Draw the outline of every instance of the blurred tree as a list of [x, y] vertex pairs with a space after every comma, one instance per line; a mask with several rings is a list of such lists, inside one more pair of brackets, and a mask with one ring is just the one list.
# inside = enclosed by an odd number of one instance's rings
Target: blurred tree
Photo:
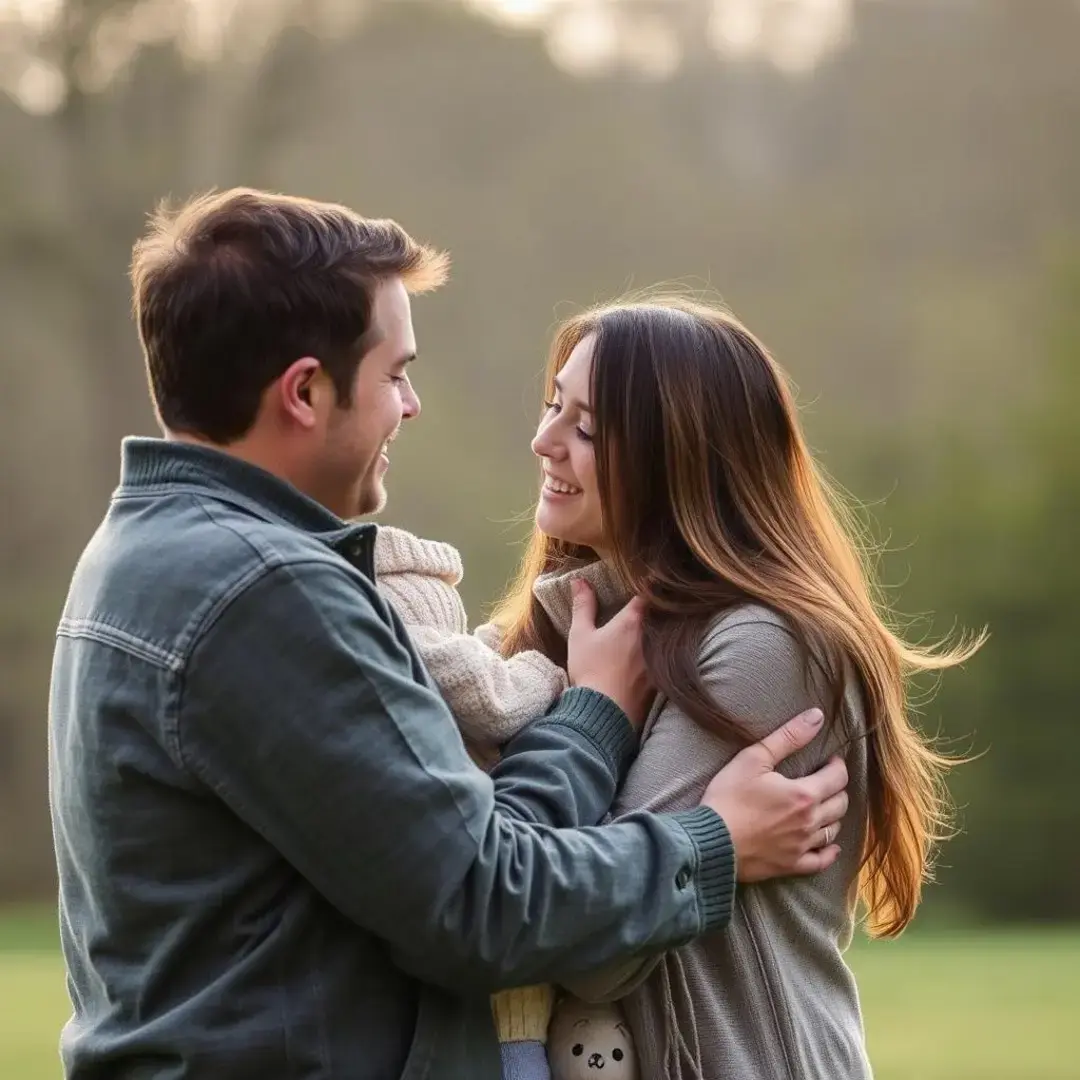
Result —
[[988, 626], [991, 640], [962, 672], [948, 672], [924, 716], [929, 729], [942, 735], [950, 751], [978, 755], [954, 773], [951, 786], [960, 805], [960, 834], [943, 849], [939, 889], [930, 891], [929, 902], [990, 919], [1073, 919], [1080, 915], [1080, 865], [1074, 855], [1080, 808], [1072, 796], [1073, 770], [1080, 757], [1080, 727], [1074, 722], [1080, 693], [1075, 611], [1080, 609], [1080, 570], [1076, 558], [1080, 521], [1080, 456], [1074, 436], [1080, 408], [1080, 256], [1055, 260], [1036, 308], [1027, 314], [1030, 353], [1016, 357], [1010, 380], [1022, 404], [1016, 420], [993, 431], [960, 427], [935, 438], [923, 453], [930, 467], [915, 484], [898, 447], [878, 447], [877, 482], [902, 470], [908, 479], [876, 515], [890, 530], [894, 545], [884, 560], [886, 579], [900, 583], [898, 605], [904, 610], [947, 613], [947, 621], [923, 614], [913, 625], [915, 636]]
[[123, 314], [127, 289], [125, 274], [131, 246], [147, 211], [170, 191], [182, 196], [196, 189], [255, 174], [292, 118], [282, 115], [290, 99], [303, 97], [294, 46], [307, 46], [298, 68], [310, 68], [314, 43], [298, 26], [301, 10], [315, 26], [325, 3], [305, 5], [298, 0], [274, 0], [256, 5], [244, 0], [222, 11], [210, 26], [190, 0], [61, 0], [53, 15], [23, 35], [23, 62], [50, 74], [55, 101], [40, 100], [46, 154], [56, 166], [52, 185], [29, 194], [42, 276], [67, 296], [63, 304], [74, 313], [74, 337], [83, 359], [89, 408], [95, 416], [89, 462], [91, 487], [102, 496], [115, 480], [117, 442], [138, 417], [138, 428], [149, 429], [150, 415], [134, 337]]
[[[506, 581], [523, 527], [507, 524], [536, 491], [529, 439], [538, 412], [537, 374], [554, 319], [575, 307], [662, 279], [716, 289], [764, 338], [801, 385], [809, 434], [831, 470], [860, 495], [888, 499], [873, 511], [899, 548], [884, 560], [901, 610], [939, 611], [939, 624], [989, 625], [995, 637], [965, 673], [949, 673], [926, 721], [991, 752], [955, 775], [969, 832], [947, 848], [939, 896], [987, 914], [1065, 915], [1077, 909], [1074, 867], [1060, 851], [1072, 823], [1063, 731], [1076, 701], [1068, 622], [1076, 585], [1068, 551], [1078, 455], [1066, 433], [1076, 411], [1073, 271], [1044, 274], [1046, 240], [1078, 228], [1080, 89], [1074, 56], [1080, 13], [1073, 2], [958, 4], [888, 0], [854, 5], [850, 35], [812, 71], [790, 76], [766, 56], [717, 52], [710, 41], [713, 1], [625, 0], [620, 41], [636, 58], [579, 80], [554, 64], [543, 28], [497, 24], [449, 1], [234, 0], [193, 4], [176, 0], [65, 0], [53, 22], [0, 26], [0, 126], [0, 319], [6, 343], [0, 362], [0, 496], [9, 513], [0, 537], [0, 757], [0, 894], [50, 888], [52, 872], [44, 794], [44, 702], [51, 638], [68, 573], [115, 480], [119, 436], [152, 428], [124, 278], [131, 242], [159, 197], [242, 182], [340, 200], [371, 214], [390, 214], [455, 256], [452, 286], [416, 304], [425, 415], [395, 446], [391, 518], [460, 545], [466, 558], [466, 598], [475, 617]], [[660, 70], [637, 30], [659, 18], [681, 60]], [[1026, 870], [1000, 878], [1004, 850], [1028, 852]]]
[[987, 754], [957, 788], [971, 793], [963, 837], [956, 844], [954, 882], [971, 907], [990, 917], [1060, 919], [1080, 916], [1080, 862], [1075, 855], [1080, 825], [1080, 805], [1072, 794], [1080, 752], [1078, 640], [1076, 614], [1080, 607], [1080, 456], [1075, 438], [1080, 407], [1080, 259], [1056, 266], [1041, 317], [1031, 329], [1047, 364], [1039, 373], [1020, 362], [1012, 376], [1019, 381], [1034, 377], [1039, 384], [1018, 432], [1005, 449], [1013, 461], [978, 464], [968, 454], [942, 464], [955, 493], [976, 485], [981, 513], [963, 515], [968, 499], [952, 498], [939, 507], [942, 526], [926, 550], [947, 561], [935, 573], [950, 608], [968, 619], [986, 621], [994, 635], [984, 659], [974, 661], [979, 675], [947, 683], [939, 705], [955, 729], [968, 725]]
[[[4, 239], [1, 308], [11, 329], [11, 352], [1, 368], [6, 393], [0, 447], [10, 468], [0, 473], [0, 491], [11, 522], [0, 537], [0, 576], [5, 601], [0, 624], [0, 652], [10, 673], [0, 685], [0, 750], [9, 755], [8, 780], [0, 786], [0, 894], [41, 891], [52, 879], [45, 797], [43, 706], [53, 630], [70, 566], [116, 479], [120, 437], [153, 428], [136, 336], [127, 315], [130, 304], [126, 273], [131, 247], [146, 214], [163, 195], [259, 176], [264, 159], [289, 123], [288, 105], [302, 98], [303, 70], [313, 63], [314, 38], [295, 24], [299, 0], [234, 5], [231, 18], [216, 24], [217, 44], [200, 42], [194, 7], [183, 0], [62, 0], [47, 19], [18, 25], [18, 43], [6, 60], [23, 71], [12, 83], [31, 115], [0, 107], [4, 145], [19, 145], [20, 154], [5, 155], [0, 216]], [[225, 45], [233, 46], [228, 64], [217, 62]], [[325, 5], [304, 9], [311, 20]]]

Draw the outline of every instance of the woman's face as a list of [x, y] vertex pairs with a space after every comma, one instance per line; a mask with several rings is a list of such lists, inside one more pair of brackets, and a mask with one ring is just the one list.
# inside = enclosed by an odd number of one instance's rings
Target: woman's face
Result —
[[544, 477], [535, 521], [540, 531], [553, 538], [569, 543], [589, 547], [602, 554], [603, 538], [601, 507], [596, 475], [593, 442], [593, 418], [590, 409], [590, 391], [595, 335], [587, 335], [574, 349], [556, 379], [556, 387], [532, 444], [533, 451], [542, 461]]

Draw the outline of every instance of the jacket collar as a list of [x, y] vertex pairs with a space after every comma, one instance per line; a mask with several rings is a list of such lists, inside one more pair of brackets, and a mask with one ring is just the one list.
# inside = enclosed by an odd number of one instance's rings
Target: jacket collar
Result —
[[277, 476], [226, 452], [199, 445], [157, 438], [129, 437], [123, 440], [120, 484], [113, 498], [160, 494], [184, 490], [200, 492], [241, 509], [266, 522], [286, 525], [310, 534], [335, 550], [364, 548], [369, 554], [373, 551], [376, 525], [346, 521]]

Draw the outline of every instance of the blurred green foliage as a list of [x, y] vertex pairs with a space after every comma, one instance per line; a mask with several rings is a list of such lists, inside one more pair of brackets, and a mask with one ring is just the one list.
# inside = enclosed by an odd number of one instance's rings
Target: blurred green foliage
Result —
[[[962, 672], [949, 672], [922, 717], [956, 751], [981, 755], [954, 774], [964, 833], [946, 847], [927, 916], [942, 919], [1066, 919], [1080, 914], [1079, 810], [1068, 770], [1080, 757], [1077, 650], [1080, 363], [1080, 81], [1075, 55], [1080, 13], [1073, 2], [855, 3], [849, 37], [814, 70], [793, 77], [759, 62], [727, 62], [700, 46], [700, 3], [626, 0], [625, 11], [671, 21], [683, 62], [661, 81], [624, 66], [579, 79], [553, 65], [537, 32], [503, 30], [458, 3], [396, 0], [353, 5], [363, 18], [327, 23], [328, 2], [242, 3], [218, 54], [185, 52], [184, 21], [140, 32], [140, 47], [115, 50], [144, 6], [134, 0], [67, 0], [60, 24], [7, 34], [0, 84], [30, 86], [50, 71], [67, 91], [37, 114], [0, 95], [0, 420], [0, 501], [7, 511], [0, 541], [0, 896], [43, 896], [54, 888], [45, 788], [45, 703], [52, 635], [69, 573], [115, 482], [120, 436], [154, 430], [128, 305], [125, 264], [145, 214], [161, 196], [241, 182], [346, 202], [369, 214], [395, 216], [420, 237], [450, 249], [456, 266], [450, 287], [415, 304], [421, 356], [415, 372], [425, 414], [395, 445], [388, 519], [462, 547], [469, 609], [477, 619], [511, 573], [536, 481], [528, 444], [539, 407], [537, 377], [555, 319], [578, 306], [661, 280], [720, 294], [765, 340], [798, 382], [808, 432], [826, 467], [865, 505], [873, 533], [885, 543], [880, 572], [916, 637], [989, 626], [991, 642]], [[183, 14], [183, 0], [165, 0], [155, 10]]]

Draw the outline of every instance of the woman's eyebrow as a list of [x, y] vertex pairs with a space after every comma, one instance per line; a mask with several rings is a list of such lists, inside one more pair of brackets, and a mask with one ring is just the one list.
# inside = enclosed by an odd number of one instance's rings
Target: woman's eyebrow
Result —
[[[591, 413], [592, 410], [588, 404], [576, 398], [570, 398], [570, 404], [574, 406], [580, 411]], [[555, 376], [553, 380], [555, 388], [561, 395], [565, 396], [565, 391], [559, 377]]]

